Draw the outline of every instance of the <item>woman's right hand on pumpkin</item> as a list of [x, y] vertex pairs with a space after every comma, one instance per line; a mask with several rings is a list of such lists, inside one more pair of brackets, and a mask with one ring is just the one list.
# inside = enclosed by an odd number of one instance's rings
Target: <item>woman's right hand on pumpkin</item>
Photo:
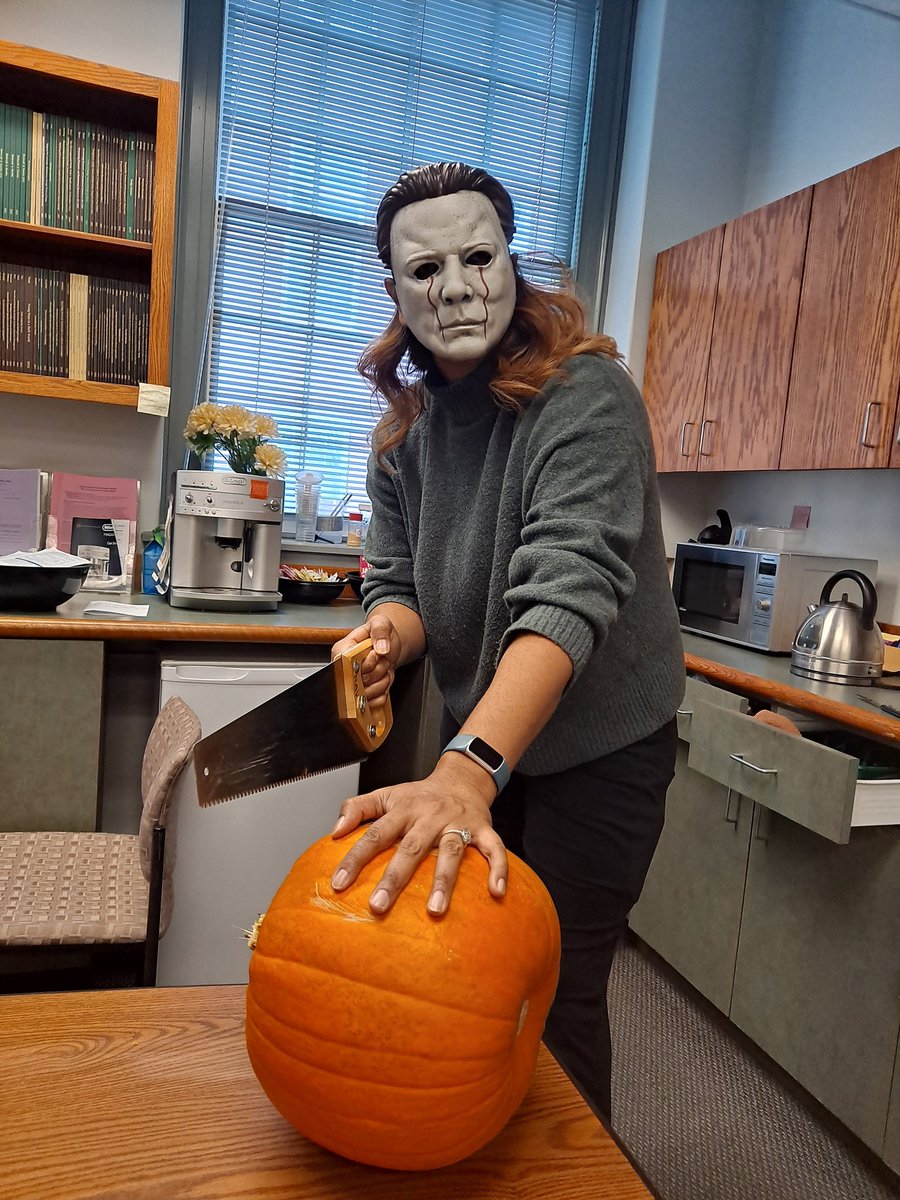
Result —
[[353, 629], [349, 634], [333, 645], [331, 652], [332, 661], [341, 654], [348, 652], [367, 639], [372, 639], [373, 648], [362, 664], [362, 681], [369, 708], [376, 713], [384, 707], [389, 690], [394, 680], [395, 669], [401, 657], [402, 645], [399, 633], [390, 618], [376, 609], [366, 623]]

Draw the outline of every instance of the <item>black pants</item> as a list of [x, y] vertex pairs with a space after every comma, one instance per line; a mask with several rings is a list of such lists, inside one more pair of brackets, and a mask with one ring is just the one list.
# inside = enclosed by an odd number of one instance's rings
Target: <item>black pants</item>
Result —
[[[611, 1103], [611, 1045], [607, 1004], [607, 986], [614, 953], [629, 913], [639, 896], [663, 825], [666, 792], [674, 774], [677, 726], [674, 719], [652, 735], [604, 757], [552, 775], [526, 776], [516, 772], [491, 809], [493, 825], [508, 849], [526, 861], [544, 882], [556, 906], [563, 937], [559, 986], [545, 1027], [544, 1042], [595, 1109], [609, 1120]], [[446, 712], [442, 732], [447, 741], [458, 729]]]

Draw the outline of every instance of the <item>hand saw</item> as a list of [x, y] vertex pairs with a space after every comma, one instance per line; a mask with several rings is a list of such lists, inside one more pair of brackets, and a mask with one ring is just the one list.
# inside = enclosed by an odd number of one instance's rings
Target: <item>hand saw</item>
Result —
[[370, 638], [324, 667], [196, 743], [193, 756], [199, 803], [202, 807], [260, 791], [363, 760], [386, 739], [393, 723], [389, 697], [375, 718], [370, 714], [363, 688], [361, 666], [373, 646]]

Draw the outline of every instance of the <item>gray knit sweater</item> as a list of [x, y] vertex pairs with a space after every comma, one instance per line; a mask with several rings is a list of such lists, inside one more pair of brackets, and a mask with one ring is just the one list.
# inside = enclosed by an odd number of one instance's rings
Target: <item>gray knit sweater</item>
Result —
[[567, 361], [563, 377], [553, 381], [520, 417], [496, 406], [488, 390], [492, 359], [457, 384], [427, 386], [425, 411], [389, 456], [393, 475], [370, 461], [368, 485], [373, 511], [365, 552], [370, 565], [362, 593], [366, 612], [385, 602], [402, 603], [421, 614], [435, 678], [449, 711], [461, 724], [488, 688], [498, 660], [514, 636], [527, 630], [547, 637], [569, 653], [575, 672], [553, 716], [517, 765], [526, 774], [544, 774], [576, 766], [647, 736], [673, 717], [684, 690], [684, 666], [678, 618], [667, 576], [652, 446], [645, 410], [637, 388], [620, 365], [603, 356], [583, 355]]

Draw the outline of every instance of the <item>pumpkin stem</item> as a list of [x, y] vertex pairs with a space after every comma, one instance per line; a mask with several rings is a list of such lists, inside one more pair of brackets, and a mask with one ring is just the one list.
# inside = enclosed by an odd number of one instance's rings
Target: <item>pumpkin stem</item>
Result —
[[248, 947], [251, 951], [255, 949], [257, 943], [260, 928], [266, 914], [261, 912], [258, 916], [250, 930], [241, 930], [248, 943]]

